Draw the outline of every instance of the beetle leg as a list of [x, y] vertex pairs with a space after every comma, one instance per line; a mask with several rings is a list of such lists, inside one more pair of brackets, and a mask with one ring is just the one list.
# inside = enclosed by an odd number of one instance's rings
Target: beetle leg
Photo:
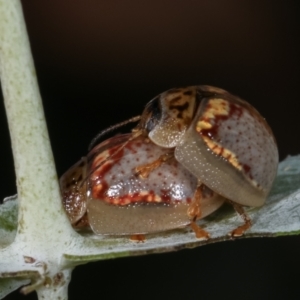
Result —
[[190, 225], [195, 234], [197, 238], [205, 240], [209, 239], [210, 236], [208, 232], [201, 228], [195, 221], [201, 217], [201, 200], [203, 196], [203, 193], [202, 193], [204, 185], [200, 183], [197, 187], [197, 188], [194, 195], [193, 200], [189, 206], [187, 213], [188, 215], [191, 219], [192, 220]]
[[142, 178], [144, 179], [147, 178], [152, 171], [157, 168], [165, 162], [170, 159], [174, 157], [173, 151], [172, 153], [168, 153], [160, 156], [159, 158], [152, 162], [151, 163], [136, 167], [135, 169], [136, 173], [136, 175], [138, 175]]
[[229, 233], [230, 236], [233, 237], [238, 237], [242, 236], [245, 232], [247, 230], [252, 226], [252, 222], [248, 215], [247, 215], [245, 211], [241, 205], [229, 200], [228, 200], [229, 202], [233, 207], [239, 216], [241, 216], [244, 222], [244, 224], [238, 227]]
[[131, 235], [130, 238], [131, 241], [139, 243], [137, 242], [144, 242], [146, 239], [144, 234], [134, 234], [136, 235]]
[[190, 205], [189, 206], [187, 213], [190, 218], [194, 221], [196, 221], [201, 215], [201, 207], [200, 209], [202, 194], [201, 185], [199, 186], [197, 186], [197, 188], [194, 194], [193, 199]]
[[190, 226], [194, 232], [196, 236], [196, 238], [204, 240], [208, 240], [210, 237], [209, 233], [203, 229], [194, 221], [192, 221], [190, 225]]

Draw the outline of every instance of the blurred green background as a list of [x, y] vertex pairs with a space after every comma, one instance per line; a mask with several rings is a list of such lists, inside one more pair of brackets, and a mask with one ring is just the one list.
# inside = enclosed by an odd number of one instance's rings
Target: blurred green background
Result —
[[[87, 147], [91, 139], [102, 129], [140, 113], [147, 102], [159, 93], [175, 86], [203, 84], [218, 86], [244, 98], [257, 108], [270, 124], [278, 141], [281, 160], [289, 154], [300, 154], [299, 94], [300, 40], [300, 1], [244, 0], [194, 0], [129, 1], [77, 0], [51, 1], [23, 0], [23, 4], [53, 149], [59, 175], [87, 153]], [[176, 253], [112, 260], [78, 267], [74, 273], [70, 288], [70, 299], [164, 299], [214, 299], [218, 298], [245, 299], [299, 299], [300, 293], [298, 285], [300, 261], [299, 255], [300, 239], [296, 237], [272, 239], [251, 239], [212, 245]], [[1, 167], [1, 198], [15, 193], [15, 181], [10, 144], [4, 109], [2, 104], [0, 108]], [[24, 299], [17, 292], [6, 299]], [[37, 299], [34, 293], [26, 299]]]

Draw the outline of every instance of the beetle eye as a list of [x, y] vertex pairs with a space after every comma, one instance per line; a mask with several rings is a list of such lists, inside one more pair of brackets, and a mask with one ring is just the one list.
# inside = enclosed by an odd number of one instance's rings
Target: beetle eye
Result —
[[146, 129], [148, 133], [149, 132], [153, 130], [153, 129], [157, 124], [161, 118], [162, 116], [162, 111], [160, 103], [160, 96], [158, 96], [150, 101], [146, 106], [142, 116], [141, 119], [142, 119], [141, 124], [142, 128]]

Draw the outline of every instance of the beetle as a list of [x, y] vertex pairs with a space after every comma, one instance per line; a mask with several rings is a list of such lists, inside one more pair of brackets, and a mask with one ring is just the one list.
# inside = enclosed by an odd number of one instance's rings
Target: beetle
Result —
[[[249, 103], [219, 88], [204, 85], [172, 89], [157, 96], [147, 104], [141, 116], [130, 119], [128, 122], [140, 121], [131, 133], [115, 136], [95, 146], [102, 134], [126, 124], [123, 122], [102, 132], [93, 140], [90, 153], [60, 178], [65, 208], [73, 226], [90, 226], [96, 234], [126, 235], [145, 234], [173, 229], [190, 225], [198, 238], [209, 239], [209, 233], [199, 227], [195, 222], [216, 210], [225, 202], [229, 202], [243, 219], [245, 223], [228, 233], [233, 237], [241, 236], [252, 224], [242, 206], [251, 206], [255, 207], [263, 205], [271, 188], [278, 167], [278, 149], [273, 133], [264, 118]], [[181, 195], [176, 198], [176, 191]]]

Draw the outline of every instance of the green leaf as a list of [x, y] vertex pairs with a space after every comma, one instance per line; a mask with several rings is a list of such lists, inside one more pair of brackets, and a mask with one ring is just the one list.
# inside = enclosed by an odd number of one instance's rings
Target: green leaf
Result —
[[[210, 216], [199, 222], [203, 228], [209, 232], [211, 237], [208, 241], [202, 241], [196, 238], [195, 235], [189, 227], [172, 231], [151, 235], [147, 235], [145, 242], [136, 243], [131, 241], [128, 237], [107, 237], [91, 235], [85, 235], [90, 238], [85, 241], [95, 248], [90, 255], [80, 255], [80, 253], [68, 253], [64, 254], [65, 264], [69, 266], [96, 260], [127, 256], [173, 251], [185, 248], [190, 248], [215, 242], [230, 240], [233, 239], [227, 234], [243, 223], [240, 219], [229, 205], [225, 206]], [[259, 237], [274, 237], [284, 235], [294, 235], [300, 233], [300, 156], [289, 157], [280, 163], [277, 177], [270, 195], [265, 205], [259, 208], [250, 208], [246, 209], [247, 213], [253, 221], [253, 226], [240, 238]]]
[[0, 247], [4, 247], [9, 244], [14, 240], [16, 232], [17, 226], [17, 218], [18, 212], [17, 207], [18, 203], [17, 199], [17, 195], [11, 197], [5, 198], [3, 204], [0, 205]]

